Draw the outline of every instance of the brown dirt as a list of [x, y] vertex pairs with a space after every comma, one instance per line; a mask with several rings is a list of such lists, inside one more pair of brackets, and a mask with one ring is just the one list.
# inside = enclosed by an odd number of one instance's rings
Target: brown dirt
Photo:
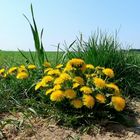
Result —
[[73, 130], [72, 128], [68, 128], [56, 125], [56, 122], [55, 122], [48, 118], [49, 119], [35, 118], [25, 119], [22, 113], [14, 114], [10, 115], [6, 114], [0, 115], [0, 119], [3, 118], [7, 119], [15, 120], [14, 124], [8, 124], [2, 129], [2, 133], [0, 135], [0, 139], [5, 140], [5, 139], [10, 140], [127, 140], [140, 140], [140, 102], [132, 102], [132, 104], [133, 108], [138, 115], [136, 117], [136, 126], [134, 127], [130, 127], [128, 128], [122, 125], [115, 123], [111, 122], [107, 124], [104, 128], [99, 129], [97, 128], [92, 129], [94, 130], [90, 130], [90, 134], [85, 133], [81, 133], [77, 130]]

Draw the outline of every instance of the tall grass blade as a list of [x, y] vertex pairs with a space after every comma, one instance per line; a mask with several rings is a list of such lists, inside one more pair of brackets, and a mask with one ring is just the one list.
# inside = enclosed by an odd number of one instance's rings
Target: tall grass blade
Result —
[[[41, 34], [39, 38], [39, 33], [37, 27], [34, 15], [33, 7], [31, 3], [31, 12], [33, 24], [32, 25], [30, 21], [24, 14], [24, 16], [28, 22], [30, 26], [32, 33], [34, 41], [35, 50], [37, 51], [35, 51], [37, 58], [37, 62], [36, 62], [38, 66], [42, 68], [44, 66], [42, 65], [46, 60], [48, 61], [47, 55], [44, 49], [42, 39], [43, 33], [43, 29], [41, 30]], [[31, 57], [33, 61], [33, 57], [31, 56]], [[30, 56], [31, 54], [30, 52]], [[34, 62], [35, 64], [35, 61]]]
[[35, 64], [36, 60], [34, 55], [33, 57], [33, 55], [30, 49], [29, 48], [29, 52], [31, 59], [32, 62], [35, 66], [36, 62]]
[[19, 49], [18, 50], [23, 57], [25, 58], [26, 62], [26, 63], [30, 63], [30, 59]]

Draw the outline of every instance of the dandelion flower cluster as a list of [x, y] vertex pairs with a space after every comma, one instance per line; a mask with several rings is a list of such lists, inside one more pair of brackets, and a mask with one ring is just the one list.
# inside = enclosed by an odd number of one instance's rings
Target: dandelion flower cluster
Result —
[[[115, 82], [112, 82], [114, 78], [115, 75], [113, 69], [109, 68], [100, 67], [100, 66], [95, 67], [94, 65], [90, 64], [86, 64], [85, 61], [79, 58], [73, 58], [66, 63], [66, 65], [60, 64], [59, 64], [53, 68], [49, 62], [45, 61], [43, 65], [43, 72], [35, 65], [34, 64], [15, 66], [12, 67], [7, 69], [3, 68], [0, 69], [0, 78], [6, 78], [4, 79], [13, 78], [17, 79], [20, 81], [26, 81], [26, 79], [34, 79], [35, 85], [34, 90], [39, 94], [45, 94], [42, 96], [45, 96], [49, 100], [53, 102], [56, 102], [56, 104], [61, 102], [74, 108], [78, 109], [82, 108], [93, 109], [99, 106], [113, 108], [117, 111], [123, 111], [125, 107], [126, 102], [124, 97], [123, 96], [122, 91]], [[39, 75], [39, 79], [35, 79], [35, 78], [37, 74]]]
[[48, 98], [53, 102], [68, 102], [70, 103], [68, 104], [77, 109], [83, 108], [84, 107], [90, 109], [94, 108], [97, 104], [99, 104], [103, 106], [113, 107], [116, 111], [122, 111], [125, 107], [125, 100], [122, 96], [121, 91], [118, 86], [114, 83], [110, 82], [110, 78], [114, 78], [114, 73], [112, 69], [108, 68], [100, 67], [101, 66], [94, 67], [93, 65], [84, 63], [84, 60], [77, 58], [73, 58], [67, 62], [66, 66], [59, 64], [54, 68], [50, 67], [46, 68], [44, 72], [44, 77], [36, 84], [35, 89], [35, 90], [42, 89], [45, 91], [46, 98]]

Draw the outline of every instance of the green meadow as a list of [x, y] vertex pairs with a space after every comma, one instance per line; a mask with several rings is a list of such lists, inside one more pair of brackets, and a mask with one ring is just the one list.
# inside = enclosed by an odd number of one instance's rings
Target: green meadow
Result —
[[[8, 66], [12, 66], [21, 64], [25, 64], [27, 63], [25, 58], [23, 57], [19, 51], [2, 51], [1, 49], [0, 54], [0, 67], [4, 66], [5, 68], [8, 64]], [[47, 55], [49, 59], [49, 61], [53, 63], [53, 65], [56, 61], [56, 58], [57, 52], [53, 51], [48, 51], [50, 52], [46, 52]], [[26, 57], [30, 58], [30, 53], [27, 51], [23, 51], [23, 53]], [[140, 60], [140, 53], [139, 51], [135, 51], [136, 58], [138, 56]], [[59, 52], [59, 56], [61, 56], [63, 53], [64, 52]], [[33, 55], [35, 55], [35, 52], [32, 52]]]
[[[14, 66], [23, 64], [27, 64], [26, 60], [21, 54], [19, 51], [0, 51], [0, 67], [5, 66], [3, 67], [10, 66]], [[48, 57], [50, 62], [53, 64], [55, 64], [56, 60], [57, 52], [48, 52], [46, 53]], [[27, 51], [23, 51], [23, 54], [28, 58], [30, 58], [30, 53]], [[58, 56], [59, 58], [62, 54], [63, 53], [59, 52]], [[35, 52], [32, 52], [33, 55], [35, 55]]]

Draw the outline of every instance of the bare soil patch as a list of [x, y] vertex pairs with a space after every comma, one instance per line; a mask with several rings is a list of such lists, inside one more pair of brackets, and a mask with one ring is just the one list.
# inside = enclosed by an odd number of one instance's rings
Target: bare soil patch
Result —
[[[6, 120], [10, 122], [10, 121], [13, 123], [8, 123], [1, 129], [0, 138], [2, 140], [127, 140], [140, 140], [140, 103], [139, 101], [136, 101], [132, 102], [132, 107], [135, 111], [136, 115], [135, 120], [136, 118], [136, 122], [135, 126], [131, 127], [127, 127], [122, 125], [118, 123], [110, 122], [106, 123], [105, 126], [97, 128], [97, 127], [94, 128], [81, 133], [79, 130], [76, 130], [62, 126], [57, 125], [57, 122], [54, 121], [50, 118], [45, 119], [36, 117], [25, 118], [23, 114], [22, 113], [10, 114], [1, 114], [0, 117], [1, 120]], [[130, 119], [134, 119], [131, 116]]]

